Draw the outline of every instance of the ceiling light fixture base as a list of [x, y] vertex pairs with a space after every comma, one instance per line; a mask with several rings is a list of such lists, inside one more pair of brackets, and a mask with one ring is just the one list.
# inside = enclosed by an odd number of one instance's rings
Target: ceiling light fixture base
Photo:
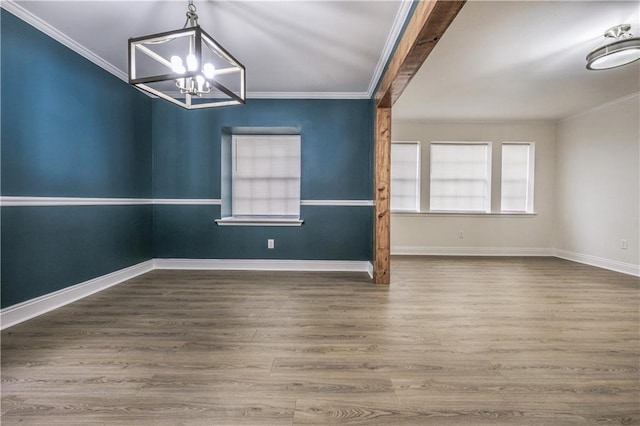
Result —
[[630, 37], [631, 35], [629, 32], [632, 27], [628, 24], [623, 24], [612, 27], [606, 31], [605, 30], [604, 36], [607, 38], [611, 38], [618, 39], [625, 36]]
[[594, 50], [588, 54], [586, 58], [587, 62], [586, 68], [590, 70], [602, 70], [620, 67], [639, 60], [640, 58], [640, 38], [634, 38], [630, 32], [631, 26], [628, 24], [622, 24], [609, 28], [604, 34], [605, 39], [614, 39], [614, 41]]

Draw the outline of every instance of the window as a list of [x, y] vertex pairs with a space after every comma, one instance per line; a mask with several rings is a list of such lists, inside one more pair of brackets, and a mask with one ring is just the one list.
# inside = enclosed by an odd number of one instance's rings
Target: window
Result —
[[[220, 225], [300, 225], [300, 190], [301, 168], [301, 150], [300, 135], [233, 135], [230, 139], [229, 149], [225, 149], [223, 144], [223, 161], [222, 170], [223, 182], [222, 213], [224, 217], [216, 221]], [[228, 168], [226, 161], [230, 163]]]
[[391, 186], [390, 190], [391, 198], [391, 209], [395, 211], [419, 211], [420, 207], [419, 195], [420, 187], [419, 183], [420, 179], [420, 146], [418, 142], [394, 142], [391, 146]]
[[533, 173], [534, 169], [533, 158], [533, 144], [529, 143], [504, 143], [502, 146], [502, 169], [501, 192], [501, 211], [506, 212], [533, 212]]
[[430, 145], [431, 164], [430, 183], [430, 210], [438, 211], [491, 212], [491, 168], [490, 143], [470, 143], [436, 142]]

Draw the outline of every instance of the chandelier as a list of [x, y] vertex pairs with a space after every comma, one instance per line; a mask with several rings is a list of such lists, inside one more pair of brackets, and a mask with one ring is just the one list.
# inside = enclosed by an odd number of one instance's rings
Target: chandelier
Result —
[[640, 38], [634, 38], [630, 32], [631, 27], [627, 23], [609, 28], [604, 34], [605, 39], [614, 39], [614, 41], [594, 50], [586, 56], [588, 70], [598, 70], [614, 68], [625, 65], [640, 59]]
[[189, 0], [185, 24], [182, 29], [128, 39], [129, 83], [147, 92], [187, 109], [208, 108], [244, 104], [246, 96], [246, 84], [245, 67], [201, 28], [198, 23], [198, 17], [193, 0]]

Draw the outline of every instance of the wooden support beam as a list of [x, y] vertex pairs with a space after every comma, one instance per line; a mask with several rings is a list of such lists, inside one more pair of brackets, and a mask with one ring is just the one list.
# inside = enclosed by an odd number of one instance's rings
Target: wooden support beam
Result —
[[375, 187], [374, 250], [374, 283], [379, 284], [390, 284], [390, 159], [391, 137], [391, 108], [377, 107], [376, 111], [375, 124], [375, 170], [374, 183]]
[[429, 0], [418, 3], [377, 90], [375, 96], [376, 111], [375, 116], [375, 151], [374, 191], [375, 201], [374, 234], [374, 283], [379, 284], [390, 284], [390, 161], [391, 139], [391, 108], [410, 82], [464, 4], [466, 0]]
[[384, 107], [391, 107], [397, 100], [412, 79], [463, 6], [467, 0], [431, 0], [419, 2], [409, 22], [392, 58], [375, 95], [376, 105]]

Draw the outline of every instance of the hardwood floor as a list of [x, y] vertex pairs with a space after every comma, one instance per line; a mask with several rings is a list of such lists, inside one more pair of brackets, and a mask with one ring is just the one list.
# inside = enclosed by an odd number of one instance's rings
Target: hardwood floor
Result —
[[206, 271], [155, 271], [2, 332], [2, 424], [65, 425], [302, 425], [307, 424], [486, 425], [640, 424], [640, 279], [553, 258], [401, 258], [392, 258], [391, 286], [375, 286], [366, 275], [345, 273], [222, 272]]

